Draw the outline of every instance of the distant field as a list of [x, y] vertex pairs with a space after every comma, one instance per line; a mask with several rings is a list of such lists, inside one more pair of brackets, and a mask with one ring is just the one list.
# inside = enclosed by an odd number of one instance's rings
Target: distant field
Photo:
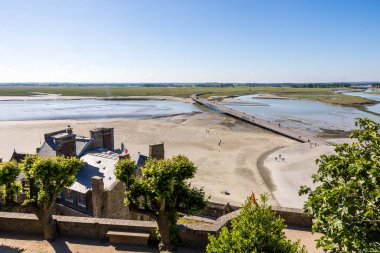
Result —
[[206, 93], [202, 97], [217, 96], [229, 96], [250, 94], [259, 93], [268, 93], [284, 97], [301, 99], [314, 100], [337, 105], [352, 106], [360, 107], [360, 105], [373, 103], [373, 101], [363, 98], [345, 95], [331, 92], [337, 89], [331, 88], [301, 88], [279, 87], [248, 87], [244, 86], [238, 87], [111, 87], [107, 86], [103, 87], [95, 86], [63, 87], [59, 86], [21, 87], [7, 87], [0, 87], [0, 96], [28, 96], [33, 95], [33, 92], [50, 93], [60, 94], [68, 96], [89, 96], [102, 97], [125, 96], [172, 96], [186, 98], [195, 93]]

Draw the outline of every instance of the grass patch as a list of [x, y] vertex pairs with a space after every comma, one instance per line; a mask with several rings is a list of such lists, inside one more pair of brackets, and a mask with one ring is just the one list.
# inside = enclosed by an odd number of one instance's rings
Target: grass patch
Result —
[[374, 103], [372, 100], [353, 96], [345, 95], [338, 93], [332, 93], [338, 88], [303, 88], [281, 87], [250, 87], [246, 86], [228, 87], [125, 87], [103, 86], [72, 86], [68, 87], [56, 86], [42, 86], [33, 87], [19, 86], [15, 87], [7, 86], [2, 86], [0, 89], [0, 96], [28, 96], [33, 95], [33, 92], [50, 93], [61, 94], [67, 96], [86, 96], [103, 97], [126, 96], [170, 96], [186, 98], [195, 93], [206, 93], [201, 97], [218, 96], [231, 96], [252, 94], [259, 93], [268, 93], [289, 98], [313, 100], [337, 105], [350, 106], [357, 106]]
[[183, 218], [179, 218], [177, 222], [178, 224], [182, 224], [186, 225], [187, 224], [204, 225], [213, 225], [211, 224], [213, 223], [204, 221], [196, 220], [188, 219], [181, 217]]

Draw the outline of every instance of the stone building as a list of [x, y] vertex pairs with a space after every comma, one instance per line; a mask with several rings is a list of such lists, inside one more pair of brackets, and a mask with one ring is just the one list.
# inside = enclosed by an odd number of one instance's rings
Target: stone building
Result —
[[[29, 154], [23, 153], [19, 153], [15, 151], [17, 150], [14, 150], [10, 159], [10, 160], [14, 160], [18, 163], [19, 163]], [[2, 160], [1, 158], [1, 160], [0, 163]]]
[[[141, 219], [145, 220], [148, 218], [128, 211], [128, 208], [124, 205], [125, 187], [123, 183], [116, 179], [114, 172], [115, 164], [126, 156], [119, 150], [114, 149], [114, 128], [97, 128], [90, 131], [90, 137], [77, 136], [73, 132], [71, 128], [67, 129], [45, 134], [42, 146], [36, 150], [38, 155], [43, 158], [52, 157], [59, 155], [70, 157], [74, 156], [79, 158], [85, 163], [76, 176], [76, 180], [72, 186], [62, 191], [56, 200], [57, 204], [55, 210], [56, 214], [71, 215], [87, 215], [100, 218], [135, 219]], [[146, 161], [150, 157], [160, 159], [164, 159], [164, 143], [149, 145], [149, 156], [144, 155], [139, 153], [131, 158], [136, 161], [136, 173], [139, 174]], [[13, 158], [19, 162], [24, 158], [26, 154], [19, 154], [14, 151]]]

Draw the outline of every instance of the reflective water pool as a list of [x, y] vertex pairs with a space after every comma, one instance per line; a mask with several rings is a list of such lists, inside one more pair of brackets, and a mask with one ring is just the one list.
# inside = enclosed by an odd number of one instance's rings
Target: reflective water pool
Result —
[[258, 98], [257, 95], [247, 95], [245, 96], [240, 96], [230, 100], [226, 105], [235, 109], [240, 110], [265, 119], [279, 123], [285, 126], [316, 133], [321, 133], [325, 130], [340, 130], [349, 131], [355, 128], [354, 123], [356, 118], [368, 117], [379, 122], [380, 117], [367, 113], [361, 111], [354, 108], [334, 106], [314, 101], [283, 99], [272, 99]]
[[184, 113], [199, 112], [200, 110], [192, 104], [175, 101], [159, 100], [112, 100], [90, 99], [85, 99], [81, 100], [37, 100], [15, 101], [0, 101], [0, 121], [23, 120], [38, 120], [71, 119], [98, 118], [133, 117], [139, 117], [162, 116]]

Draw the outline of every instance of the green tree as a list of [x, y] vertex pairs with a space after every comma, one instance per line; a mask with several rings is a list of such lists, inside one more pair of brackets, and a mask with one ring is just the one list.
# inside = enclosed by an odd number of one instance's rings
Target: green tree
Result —
[[348, 144], [337, 145], [335, 149], [336, 154], [330, 155], [322, 155], [316, 162], [319, 167], [317, 173], [312, 176], [314, 183], [319, 184], [313, 191], [305, 186], [301, 187], [299, 194], [309, 194], [308, 199], [304, 206], [304, 211], [314, 216], [313, 231], [324, 234], [318, 241], [317, 246], [329, 252], [380, 252], [380, 137], [379, 132], [380, 124], [366, 118], [357, 120], [356, 125], [360, 128], [350, 133], [355, 142]]
[[127, 158], [119, 161], [115, 169], [116, 177], [126, 185], [126, 194], [125, 203], [131, 211], [149, 216], [157, 222], [161, 238], [160, 250], [171, 249], [176, 239], [176, 224], [179, 213], [192, 215], [200, 211], [206, 207], [204, 189], [198, 189], [191, 186], [187, 180], [193, 178], [197, 169], [191, 161], [185, 156], [179, 155], [171, 159], [161, 160], [149, 159], [144, 167], [140, 176], [135, 176], [135, 170], [136, 164]]
[[259, 203], [255, 203], [252, 206], [252, 202], [248, 199], [237, 217], [231, 221], [231, 230], [224, 226], [217, 237], [210, 235], [206, 251], [208, 253], [222, 253], [245, 252], [277, 252], [279, 253], [306, 252], [305, 247], [301, 247], [299, 242], [293, 242], [286, 238], [284, 231], [286, 227], [284, 220], [275, 213], [267, 203], [268, 197], [267, 195], [262, 195]]
[[14, 160], [9, 162], [4, 162], [0, 163], [0, 207], [3, 209], [10, 208], [16, 203], [16, 199], [19, 194], [20, 188], [20, 184], [16, 182], [17, 177], [20, 173], [20, 169], [19, 169], [17, 164]]
[[[71, 186], [75, 180], [75, 176], [82, 166], [82, 161], [76, 158], [68, 158], [60, 156], [42, 159], [36, 155], [28, 155], [22, 162], [20, 166], [26, 181], [23, 189], [26, 194], [23, 205], [34, 213], [36, 214], [42, 226], [45, 239], [50, 240], [54, 239], [56, 237], [57, 233], [55, 221], [53, 220], [52, 213], [55, 202], [58, 195], [63, 189]], [[8, 162], [7, 166], [9, 173], [5, 175], [0, 173], [0, 185], [3, 187], [10, 184], [16, 185], [16, 177], [13, 175], [19, 175], [20, 169], [17, 164], [13, 162]], [[2, 170], [4, 169], [4, 165], [2, 165]], [[7, 176], [11, 173], [11, 177]]]

